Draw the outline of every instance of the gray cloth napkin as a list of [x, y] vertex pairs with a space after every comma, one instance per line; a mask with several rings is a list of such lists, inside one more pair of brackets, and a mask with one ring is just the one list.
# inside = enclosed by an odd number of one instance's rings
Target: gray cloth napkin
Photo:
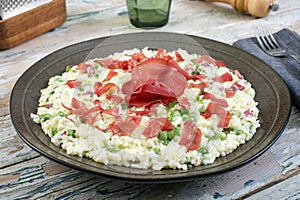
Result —
[[[249, 38], [239, 40], [234, 43], [233, 42], [233, 46], [237, 47], [246, 51], [261, 59], [275, 70], [282, 78], [285, 82], [289, 89], [291, 96], [294, 105], [300, 108], [300, 64], [295, 61], [294, 59], [289, 56], [285, 57], [273, 57], [266, 54], [260, 47], [255, 37]], [[283, 29], [278, 32], [274, 34], [275, 39], [277, 40], [279, 44], [289, 52], [295, 55], [300, 56], [300, 36], [295, 32], [287, 29]]]

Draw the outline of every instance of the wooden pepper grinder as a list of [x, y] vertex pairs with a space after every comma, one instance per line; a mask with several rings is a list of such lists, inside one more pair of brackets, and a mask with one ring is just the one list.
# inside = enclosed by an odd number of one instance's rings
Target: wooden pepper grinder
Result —
[[274, 0], [206, 0], [204, 1], [211, 2], [220, 2], [230, 4], [236, 10], [242, 13], [247, 13], [255, 17], [260, 17], [258, 18], [264, 17], [268, 15], [270, 11], [277, 11], [279, 8], [278, 4], [274, 4]]

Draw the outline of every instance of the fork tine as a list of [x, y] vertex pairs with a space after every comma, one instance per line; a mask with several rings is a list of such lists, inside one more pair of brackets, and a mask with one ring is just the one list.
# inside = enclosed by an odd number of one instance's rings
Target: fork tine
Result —
[[[274, 42], [274, 39], [273, 41], [274, 37], [272, 35], [272, 34], [268, 27], [266, 26], [262, 26], [262, 28], [261, 28], [265, 38], [266, 38], [266, 42], [270, 45], [268, 46], [271, 47], [269, 50], [278, 48], [278, 44], [276, 47], [277, 42]], [[272, 36], [273, 38], [272, 40]]]
[[276, 46], [276, 48], [281, 48], [279, 44], [277, 42], [270, 30], [266, 25], [265, 28], [265, 29], [270, 37], [272, 41]]
[[270, 47], [266, 41], [264, 37], [264, 35], [260, 29], [260, 27], [259, 29], [256, 25], [255, 27], [255, 34], [259, 44], [263, 50], [267, 52], [270, 48]]

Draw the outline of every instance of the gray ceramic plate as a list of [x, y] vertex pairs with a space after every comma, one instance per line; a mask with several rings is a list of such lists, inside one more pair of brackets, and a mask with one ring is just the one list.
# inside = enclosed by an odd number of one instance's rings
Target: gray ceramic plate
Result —
[[[11, 95], [10, 108], [13, 125], [20, 136], [29, 146], [43, 155], [55, 161], [67, 166], [99, 175], [128, 181], [143, 182], [168, 182], [188, 180], [200, 177], [228, 171], [234, 169], [252, 161], [264, 152], [277, 140], [287, 123], [289, 116], [291, 106], [289, 92], [283, 80], [265, 63], [251, 55], [231, 46], [221, 43], [203, 38], [171, 33], [148, 32], [146, 33], [135, 33], [96, 39], [72, 45], [57, 51], [47, 56], [36, 63], [27, 70], [19, 79], [16, 83]], [[30, 117], [30, 113], [36, 113], [41, 89], [46, 87], [49, 78], [62, 73], [67, 65], [77, 64], [85, 60], [88, 55], [93, 56], [95, 52], [100, 53], [103, 58], [107, 54], [126, 49], [131, 49], [135, 47], [141, 48], [145, 46], [152, 48], [160, 48], [174, 49], [181, 47], [190, 51], [203, 51], [200, 45], [212, 56], [218, 59], [225, 61], [228, 67], [239, 70], [244, 75], [247, 80], [251, 82], [257, 93], [256, 99], [259, 103], [260, 114], [259, 117], [262, 125], [258, 130], [252, 140], [241, 146], [232, 153], [225, 157], [218, 158], [213, 165], [194, 167], [187, 171], [166, 169], [161, 171], [145, 170], [116, 166], [107, 166], [85, 158], [80, 158], [75, 156], [67, 155], [65, 151], [51, 143], [49, 138], [43, 133], [39, 125], [35, 124]], [[93, 49], [100, 44], [101, 49], [96, 51]]]

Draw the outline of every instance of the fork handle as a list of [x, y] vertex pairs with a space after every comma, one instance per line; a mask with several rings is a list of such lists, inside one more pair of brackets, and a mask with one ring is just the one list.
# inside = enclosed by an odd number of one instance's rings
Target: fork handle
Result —
[[248, 13], [253, 16], [256, 17], [264, 17], [268, 15], [271, 9], [272, 5], [276, 5], [274, 4], [274, 0], [206, 0], [204, 1], [211, 2], [218, 2], [230, 4], [234, 9], [242, 13]]
[[289, 56], [293, 58], [295, 60], [300, 64], [300, 57], [299, 57], [295, 55], [289, 54]]

